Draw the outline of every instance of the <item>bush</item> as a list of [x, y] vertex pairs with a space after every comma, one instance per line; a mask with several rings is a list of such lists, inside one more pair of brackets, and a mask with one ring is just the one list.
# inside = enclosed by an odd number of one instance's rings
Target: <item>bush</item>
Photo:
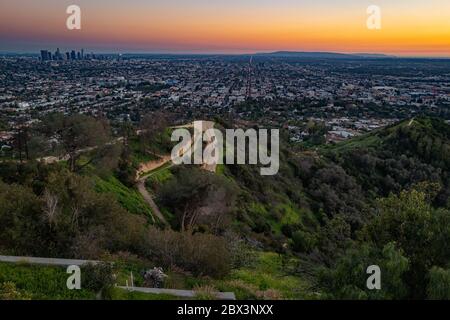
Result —
[[230, 232], [226, 232], [224, 236], [226, 238], [228, 249], [230, 253], [231, 264], [233, 269], [237, 269], [243, 267], [249, 267], [253, 266], [256, 262], [257, 256], [255, 250], [251, 248], [249, 244], [248, 244], [236, 234]]
[[258, 293], [258, 289], [255, 285], [247, 283], [244, 281], [238, 279], [234, 279], [218, 284], [218, 288], [222, 291], [229, 291], [234, 292], [238, 300], [253, 300], [257, 299]]
[[[319, 275], [319, 283], [327, 292], [332, 299], [404, 299], [408, 298], [408, 285], [405, 280], [405, 276], [410, 267], [410, 261], [403, 255], [403, 251], [396, 248], [394, 243], [388, 243], [384, 248], [380, 249], [370, 245], [366, 244], [355, 246], [348, 250], [346, 252], [332, 268], [321, 271]], [[366, 283], [368, 276], [366, 271], [369, 265], [378, 265], [382, 271], [382, 290], [368, 290]]]
[[198, 300], [213, 300], [217, 299], [214, 293], [217, 291], [214, 287], [207, 285], [203, 286], [200, 286], [194, 287], [195, 297]]
[[309, 252], [312, 250], [316, 243], [316, 239], [313, 235], [309, 233], [304, 231], [299, 230], [295, 232], [294, 232], [292, 236], [293, 244], [293, 248], [295, 251], [302, 252]]
[[284, 224], [281, 226], [281, 230], [282, 234], [289, 238], [291, 238], [295, 232], [301, 228], [301, 225], [299, 224], [294, 224], [290, 223], [288, 224]]
[[223, 238], [208, 234], [192, 234], [188, 232], [177, 232], [170, 230], [161, 230], [151, 227], [143, 247], [143, 253], [151, 260], [159, 263], [165, 268], [177, 266], [191, 272], [195, 275], [205, 275], [219, 278], [228, 274], [230, 270], [230, 253], [227, 247], [227, 243]]
[[82, 285], [84, 289], [95, 292], [100, 293], [103, 298], [110, 298], [109, 291], [114, 285], [115, 281], [113, 274], [113, 270], [111, 264], [105, 263], [101, 263], [96, 265], [89, 265], [83, 266], [82, 275]]
[[430, 278], [427, 292], [429, 299], [438, 300], [450, 300], [450, 271], [448, 268], [447, 270], [437, 267], [433, 267], [430, 272]]

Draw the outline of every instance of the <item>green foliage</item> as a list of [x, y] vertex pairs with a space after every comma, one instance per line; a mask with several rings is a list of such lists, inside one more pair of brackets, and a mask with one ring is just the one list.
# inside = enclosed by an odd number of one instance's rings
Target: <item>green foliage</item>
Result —
[[364, 238], [380, 247], [394, 241], [411, 263], [412, 268], [405, 275], [409, 285], [409, 294], [411, 298], [424, 298], [426, 294], [428, 272], [434, 266], [445, 266], [450, 260], [450, 251], [445, 249], [449, 247], [444, 241], [450, 237], [450, 210], [434, 210], [426, 200], [426, 196], [423, 192], [413, 191], [403, 192], [398, 196], [392, 195], [380, 201], [378, 206], [380, 214], [371, 221], [364, 230]]
[[150, 228], [144, 243], [142, 243], [143, 253], [151, 260], [157, 262], [166, 268], [173, 266], [177, 266], [196, 275], [205, 275], [215, 277], [222, 277], [229, 273], [231, 265], [230, 260], [230, 254], [226, 242], [223, 238], [208, 234], [184, 232], [177, 232], [170, 230], [159, 230], [155, 228]]
[[[133, 291], [128, 291], [124, 289], [118, 288], [113, 288], [111, 291], [111, 300], [181, 300], [181, 298], [167, 294], [152, 294]], [[183, 298], [184, 301], [187, 298]]]
[[134, 168], [138, 168], [139, 164], [147, 162], [154, 160], [156, 160], [159, 158], [154, 154], [150, 153], [146, 151], [146, 147], [142, 145], [138, 138], [139, 137], [133, 137], [129, 142], [129, 146], [131, 154], [130, 158], [131, 162], [131, 164]]
[[194, 287], [195, 297], [196, 300], [213, 300], [217, 299], [215, 295], [213, 293], [217, 291], [213, 286], [205, 285], [203, 286], [198, 286]]
[[[407, 297], [407, 287], [403, 279], [404, 274], [410, 267], [408, 259], [403, 256], [402, 252], [396, 249], [394, 243], [389, 243], [381, 250], [366, 244], [362, 244], [350, 249], [341, 257], [333, 268], [322, 270], [320, 277], [320, 282], [324, 289], [329, 295], [330, 298], [337, 299], [401, 299]], [[369, 276], [366, 272], [367, 268], [372, 265], [376, 265], [380, 267], [381, 271], [381, 290], [369, 290], [366, 285], [366, 281]]]
[[[330, 148], [325, 153], [329, 158], [338, 163], [348, 172], [354, 176], [364, 189], [382, 196], [386, 196], [392, 192], [397, 193], [423, 181], [431, 181], [440, 183], [443, 188], [440, 194], [440, 202], [445, 205], [448, 200], [450, 175], [449, 177], [450, 161], [450, 127], [441, 120], [430, 118], [417, 118], [411, 120], [407, 120], [382, 130], [375, 131], [365, 136], [356, 138]], [[369, 141], [377, 141], [373, 143]]]
[[166, 182], [171, 179], [173, 176], [171, 170], [167, 167], [171, 165], [170, 164], [162, 166], [164, 167], [158, 169], [154, 172], [152, 172], [147, 181], [148, 184], [156, 184], [160, 185]]
[[249, 267], [243, 267], [232, 271], [229, 277], [220, 281], [214, 281], [213, 285], [218, 289], [222, 291], [234, 291], [238, 299], [300, 299], [311, 298], [312, 294], [308, 293], [309, 285], [305, 280], [287, 273], [289, 267], [278, 254], [271, 252], [260, 252], [258, 256], [256, 263]]
[[136, 248], [145, 227], [144, 217], [130, 214], [119, 205], [110, 195], [96, 193], [91, 179], [64, 170], [51, 173], [46, 179], [43, 193], [39, 197], [26, 187], [0, 183], [0, 232], [1, 246], [6, 250], [17, 255], [25, 255], [88, 258], [96, 258], [108, 251], [122, 250]]
[[[78, 171], [88, 165], [105, 159], [112, 160], [116, 159], [109, 152], [113, 149], [114, 145], [109, 143], [111, 139], [111, 135], [109, 123], [106, 119], [98, 119], [82, 114], [74, 114], [69, 116], [59, 113], [51, 113], [46, 115], [36, 129], [38, 133], [43, 135], [49, 139], [57, 139], [58, 143], [53, 147], [59, 151], [58, 154], [62, 157], [67, 157], [70, 171]], [[87, 158], [87, 154], [89, 154], [88, 159], [81, 165], [77, 162], [83, 154]]]
[[103, 298], [111, 298], [111, 290], [115, 284], [115, 280], [113, 274], [113, 269], [111, 264], [105, 263], [94, 265], [89, 265], [83, 266], [82, 275], [82, 284], [84, 289], [95, 292], [100, 293]]
[[[133, 189], [134, 171], [139, 162], [155, 159], [158, 154], [166, 154], [171, 145], [168, 140], [170, 130], [158, 130], [153, 117], [147, 117], [141, 124], [144, 134], [138, 136], [131, 129], [120, 158], [112, 153], [73, 155], [76, 169], [86, 164], [83, 176], [64, 169], [64, 163], [47, 166], [31, 161], [20, 164], [12, 162], [0, 163], [0, 221], [0, 251], [7, 254], [96, 259], [125, 252], [140, 261], [140, 266], [120, 265], [116, 280], [122, 283], [131, 270], [136, 274], [136, 283], [143, 283], [137, 273], [148, 265], [164, 267], [172, 277], [168, 282], [171, 287], [184, 288], [212, 286], [222, 291], [235, 291], [238, 298], [261, 299], [325, 297], [355, 299], [448, 299], [448, 268], [450, 261], [450, 223], [449, 126], [437, 119], [420, 118], [400, 123], [344, 143], [298, 153], [285, 147], [281, 149], [279, 175], [262, 177], [257, 166], [232, 165], [220, 166], [218, 174], [207, 173], [195, 167], [160, 168], [150, 175], [149, 185], [158, 195], [158, 204], [171, 220], [173, 228], [186, 231], [160, 230], [148, 225], [150, 210], [137, 191]], [[111, 288], [111, 270], [98, 268], [83, 276], [86, 292], [65, 292], [66, 272], [57, 268], [0, 265], [1, 294], [8, 298], [93, 298], [100, 290], [106, 299], [165, 299], [169, 296], [148, 295]], [[82, 145], [92, 145], [92, 129], [100, 123], [79, 125], [80, 119], [71, 122], [82, 132], [74, 136], [66, 132], [66, 143], [78, 136]], [[381, 267], [382, 290], [366, 289], [367, 267], [375, 264]], [[120, 163], [114, 174], [91, 170], [92, 158], [109, 160]], [[289, 253], [301, 257], [301, 267], [293, 273], [294, 264]], [[319, 139], [325, 129], [313, 124], [310, 131]], [[319, 289], [312, 289], [309, 282], [313, 280], [320, 268]], [[227, 237], [230, 229], [236, 236], [234, 246]], [[32, 273], [47, 286], [29, 280]], [[255, 252], [255, 248], [274, 251], [282, 254]], [[240, 107], [253, 107], [250, 102]], [[50, 276], [59, 282], [49, 281]]]
[[429, 276], [430, 280], [429, 281], [428, 289], [427, 291], [429, 299], [438, 300], [450, 300], [450, 269], [445, 269], [437, 267], [433, 267], [430, 271]]
[[129, 148], [127, 145], [125, 145], [118, 161], [118, 165], [115, 173], [119, 181], [123, 183], [126, 187], [130, 187], [134, 186], [135, 182], [136, 175], [136, 171], [132, 164], [132, 161]]
[[229, 236], [227, 239], [228, 244], [228, 248], [230, 252], [231, 265], [233, 269], [245, 267], [251, 267], [255, 264], [257, 256], [253, 249], [240, 238], [236, 237]]
[[30, 298], [39, 300], [54, 299], [58, 300], [61, 299], [95, 299], [96, 292], [90, 291], [82, 286], [81, 290], [69, 290], [66, 284], [68, 276], [65, 269], [60, 267], [39, 266], [31, 265], [18, 265], [6, 263], [0, 263], [0, 283], [10, 283], [1, 290], [2, 294], [13, 295], [14, 299], [19, 298], [26, 299]]
[[181, 230], [196, 230], [204, 229], [216, 232], [225, 228], [230, 222], [236, 199], [236, 193], [235, 186], [227, 179], [221, 176], [195, 168], [180, 167], [172, 169], [173, 177], [162, 186], [158, 194], [158, 201], [175, 214], [174, 227]]
[[46, 240], [40, 243], [35, 239], [40, 239], [45, 232], [46, 228], [42, 221], [40, 208], [42, 204], [41, 200], [28, 188], [18, 185], [9, 185], [5, 184], [0, 181], [0, 248], [6, 249], [14, 253], [19, 254], [27, 252], [42, 252], [43, 246], [45, 247]]
[[[434, 209], [428, 201], [432, 200], [436, 192], [436, 186], [432, 184], [420, 184], [411, 190], [402, 192], [398, 195], [391, 195], [378, 201], [376, 209], [378, 214], [367, 223], [360, 235], [362, 240], [357, 242], [340, 257], [335, 265], [322, 273], [321, 280], [323, 286], [332, 298], [365, 299], [423, 299], [427, 297], [434, 298], [445, 295], [446, 285], [446, 274], [444, 268], [450, 261], [450, 252], [447, 247], [450, 235], [450, 211], [443, 209]], [[370, 265], [377, 265], [381, 267], [382, 290], [368, 290], [364, 287], [366, 278], [365, 269]], [[441, 280], [440, 286], [437, 279]]]
[[105, 193], [112, 195], [125, 209], [131, 213], [143, 215], [151, 217], [152, 215], [151, 210], [142, 197], [139, 192], [133, 189], [127, 187], [121, 183], [118, 179], [113, 176], [110, 176], [106, 179], [98, 177], [95, 180], [95, 187], [98, 192]]
[[314, 235], [308, 232], [299, 230], [295, 232], [292, 234], [293, 248], [295, 251], [302, 252], [309, 252], [315, 247], [316, 243], [316, 239]]
[[320, 145], [324, 144], [326, 140], [325, 136], [328, 131], [325, 123], [323, 122], [315, 122], [311, 120], [311, 121], [308, 122], [306, 129], [309, 135], [307, 137], [306, 142], [311, 145]]

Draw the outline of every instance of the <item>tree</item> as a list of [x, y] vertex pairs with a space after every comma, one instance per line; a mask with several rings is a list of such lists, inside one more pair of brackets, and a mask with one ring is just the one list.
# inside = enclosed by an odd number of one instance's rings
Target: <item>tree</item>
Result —
[[8, 185], [0, 181], [0, 248], [7, 250], [11, 250], [18, 255], [30, 253], [38, 253], [47, 247], [45, 241], [40, 242], [41, 236], [46, 234], [46, 229], [41, 219], [41, 212], [40, 208], [42, 203], [38, 197], [34, 195], [30, 189], [19, 185]]
[[[358, 243], [343, 255], [332, 268], [322, 270], [319, 277], [319, 281], [331, 298], [338, 299], [403, 299], [407, 297], [408, 293], [407, 286], [404, 280], [404, 274], [410, 269], [410, 264], [407, 258], [403, 254], [401, 250], [396, 249], [394, 243], [388, 243], [381, 249], [371, 245]], [[369, 290], [366, 285], [368, 277], [367, 268], [372, 265], [376, 265], [380, 267], [381, 273], [381, 290]]]
[[[58, 113], [54, 113], [45, 117], [40, 127], [40, 131], [44, 133], [48, 139], [55, 140], [57, 144], [61, 149], [63, 158], [67, 158], [69, 165], [70, 171], [77, 171], [97, 160], [105, 156], [111, 148], [112, 144], [110, 140], [110, 130], [108, 122], [103, 119], [96, 119], [82, 114], [78, 114], [67, 116]], [[80, 166], [77, 162], [82, 155], [87, 158]]]
[[28, 127], [24, 126], [20, 126], [17, 130], [18, 131], [14, 134], [13, 141], [13, 145], [16, 150], [17, 150], [19, 158], [19, 161], [22, 163], [24, 155], [26, 160], [29, 160], [29, 149], [28, 145], [30, 140], [29, 130]]
[[395, 242], [397, 248], [401, 249], [406, 258], [410, 261], [411, 267], [405, 275], [409, 289], [408, 298], [425, 299], [429, 280], [427, 275], [432, 267], [445, 267], [450, 261], [450, 253], [448, 241], [450, 240], [450, 211], [443, 209], [434, 209], [427, 200], [427, 194], [416, 190], [402, 191], [399, 195], [391, 195], [386, 198], [379, 200], [377, 209], [379, 213], [363, 230], [363, 238], [377, 246], [382, 247], [391, 242]]
[[123, 139], [123, 142], [124, 148], [127, 148], [129, 144], [129, 141], [131, 137], [135, 136], [136, 132], [135, 128], [134, 127], [131, 122], [127, 121], [126, 121], [122, 123], [120, 127], [120, 133]]
[[132, 187], [135, 183], [136, 174], [136, 170], [133, 166], [131, 158], [131, 153], [128, 147], [129, 146], [124, 146], [118, 162], [118, 165], [116, 171], [116, 175], [119, 180], [125, 185], [129, 187]]
[[136, 135], [136, 130], [130, 122], [126, 122], [121, 125], [120, 130], [123, 141], [123, 145], [116, 170], [116, 175], [119, 180], [128, 187], [132, 187], [135, 183], [136, 171], [133, 165], [131, 157], [130, 139]]
[[306, 129], [309, 135], [307, 140], [313, 144], [314, 145], [318, 145], [323, 144], [326, 142], [325, 135], [327, 134], [328, 130], [325, 123], [323, 122], [317, 122], [310, 120], [307, 125]]
[[159, 193], [159, 201], [174, 212], [176, 216], [176, 226], [182, 230], [192, 230], [194, 226], [203, 224], [216, 231], [222, 227], [227, 221], [227, 215], [231, 213], [234, 207], [236, 197], [236, 193], [235, 189], [228, 180], [224, 178], [197, 168], [188, 168], [182, 167], [174, 170], [174, 177], [164, 185], [162, 187]]
[[168, 120], [164, 113], [160, 112], [151, 112], [144, 115], [139, 125], [139, 134], [140, 138], [141, 146], [145, 148], [150, 147], [155, 143], [160, 135], [168, 125]]

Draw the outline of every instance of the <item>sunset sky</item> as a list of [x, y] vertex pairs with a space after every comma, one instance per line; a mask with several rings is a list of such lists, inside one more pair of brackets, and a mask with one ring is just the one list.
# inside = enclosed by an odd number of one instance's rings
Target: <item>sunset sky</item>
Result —
[[[0, 51], [36, 52], [40, 49], [54, 49], [59, 46], [62, 50], [83, 48], [98, 52], [153, 52], [182, 53], [246, 53], [281, 50], [355, 52], [372, 52], [411, 56], [450, 56], [450, 0], [222, 0], [70, 0], [0, 0]], [[80, 5], [82, 12], [82, 29], [70, 31], [66, 27], [66, 7], [72, 4]], [[382, 30], [368, 30], [366, 26], [367, 15], [366, 8], [373, 4], [380, 6], [382, 11]]]

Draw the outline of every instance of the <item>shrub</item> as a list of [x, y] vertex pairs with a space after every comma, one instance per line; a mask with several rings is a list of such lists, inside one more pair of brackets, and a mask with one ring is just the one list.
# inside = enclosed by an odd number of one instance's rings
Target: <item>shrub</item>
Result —
[[427, 292], [429, 299], [438, 300], [450, 300], [450, 270], [446, 270], [438, 267], [433, 267], [430, 272], [430, 278]]
[[234, 269], [245, 267], [250, 267], [254, 265], [257, 259], [256, 252], [242, 239], [238, 236], [230, 232], [229, 232], [224, 235], [227, 241], [227, 245], [230, 253], [231, 264]]
[[193, 289], [195, 293], [195, 298], [199, 300], [215, 300], [216, 298], [215, 293], [217, 290], [212, 286], [206, 285], [204, 286], [198, 286]]
[[109, 290], [113, 287], [115, 280], [113, 274], [113, 270], [111, 264], [105, 263], [99, 263], [101, 264], [93, 265], [90, 264], [83, 267], [82, 276], [82, 285], [84, 289], [95, 292], [100, 293], [103, 298], [109, 298]]
[[316, 244], [316, 240], [313, 235], [309, 233], [304, 231], [299, 230], [295, 232], [294, 232], [292, 236], [293, 244], [293, 248], [295, 251], [302, 252], [310, 252]]
[[0, 300], [31, 300], [31, 295], [25, 291], [17, 289], [15, 283], [11, 282], [5, 282], [1, 284], [0, 285]]
[[221, 291], [230, 291], [235, 293], [237, 299], [241, 300], [242, 299], [246, 299], [246, 300], [250, 299], [252, 300], [257, 299], [258, 292], [258, 288], [255, 285], [247, 283], [243, 281], [238, 279], [233, 279], [235, 280], [230, 280], [222, 283], [218, 286]]
[[257, 297], [258, 299], [267, 300], [279, 300], [283, 298], [281, 293], [277, 290], [273, 289], [268, 289], [264, 291], [258, 291], [257, 293]]
[[204, 275], [221, 278], [230, 272], [230, 254], [226, 242], [223, 238], [214, 235], [197, 233], [198, 234], [192, 234], [188, 232], [176, 232], [172, 230], [161, 230], [151, 227], [149, 230], [148, 235], [142, 249], [144, 254], [151, 260], [159, 263], [165, 268], [177, 266], [191, 272], [195, 275]]

